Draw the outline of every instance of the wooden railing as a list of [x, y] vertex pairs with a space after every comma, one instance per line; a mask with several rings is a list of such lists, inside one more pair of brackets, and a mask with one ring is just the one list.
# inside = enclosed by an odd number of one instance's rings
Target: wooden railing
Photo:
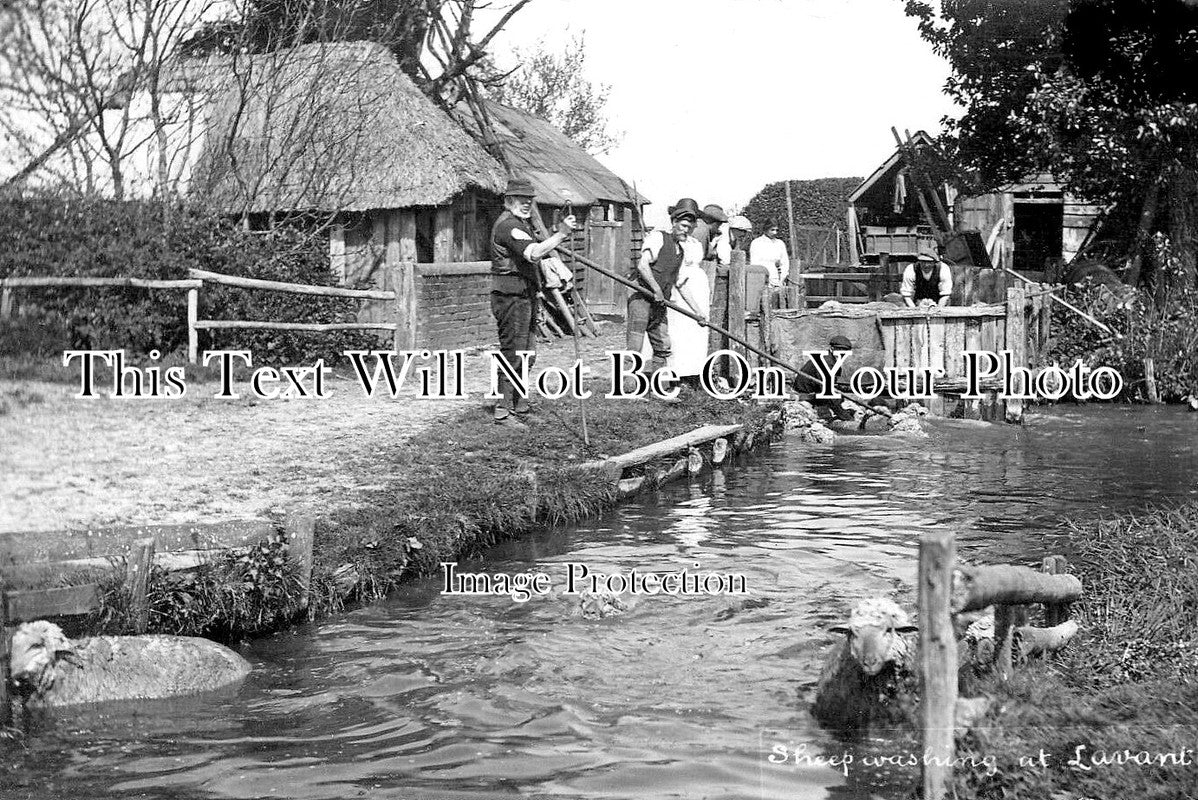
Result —
[[[184, 571], [210, 562], [217, 555], [253, 545], [279, 533], [273, 521], [251, 520], [211, 525], [148, 526], [64, 532], [0, 533], [0, 726], [9, 723], [12, 702], [8, 695], [12, 626], [39, 619], [87, 614], [98, 609], [103, 601], [100, 582], [104, 574], [122, 575], [134, 634], [145, 632], [149, 621], [147, 589], [152, 566], [168, 571]], [[287, 517], [282, 530], [288, 554], [299, 581], [295, 611], [307, 608], [313, 564], [314, 517], [294, 515]], [[43, 588], [47, 583], [81, 581], [63, 587]]]
[[[994, 606], [994, 637], [993, 666], [1004, 681], [1011, 674], [1017, 637], [1020, 641], [1021, 656], [1051, 653], [1068, 643], [1078, 628], [1068, 620], [1070, 604], [1082, 598], [1082, 583], [1075, 576], [1063, 574], [1066, 566], [1063, 556], [1051, 556], [1043, 560], [1042, 572], [1019, 566], [959, 567], [956, 563], [955, 537], [951, 532], [924, 533], [920, 541], [918, 574], [919, 600], [919, 666], [922, 690], [920, 708], [925, 760], [923, 771], [923, 797], [927, 800], [940, 800], [948, 796], [953, 772], [959, 661], [953, 616]], [[1043, 603], [1045, 627], [1025, 626], [1027, 604]]]

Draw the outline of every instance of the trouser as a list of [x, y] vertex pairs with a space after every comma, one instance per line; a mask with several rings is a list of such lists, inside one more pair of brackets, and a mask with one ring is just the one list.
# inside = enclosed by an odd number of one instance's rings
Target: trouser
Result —
[[627, 350], [640, 353], [642, 347], [644, 336], [648, 336], [653, 353], [653, 357], [650, 367], [651, 371], [665, 365], [666, 361], [671, 354], [671, 343], [669, 337], [667, 322], [667, 307], [663, 304], [656, 304], [639, 292], [629, 295], [627, 306], [627, 333], [626, 346]]
[[[539, 302], [537, 297], [491, 292], [491, 308], [497, 324], [501, 354], [512, 367], [518, 373], [520, 363], [517, 352], [535, 350], [535, 331]], [[526, 397], [515, 398], [515, 388], [500, 369], [497, 388], [503, 396], [495, 408], [495, 418], [500, 419], [506, 417], [511, 409], [517, 410], [527, 406]], [[535, 354], [529, 361], [530, 365], [535, 361]]]

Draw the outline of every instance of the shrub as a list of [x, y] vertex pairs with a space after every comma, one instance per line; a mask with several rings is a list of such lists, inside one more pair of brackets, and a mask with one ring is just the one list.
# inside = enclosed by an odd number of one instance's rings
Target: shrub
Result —
[[[843, 222], [848, 204], [847, 197], [861, 182], [861, 178], [827, 178], [823, 179], [790, 181], [794, 215], [793, 224], [831, 227]], [[782, 240], [789, 242], [790, 229], [785, 192], [785, 180], [766, 185], [750, 200], [744, 212], [753, 224], [755, 234], [761, 234], [766, 219], [774, 219], [779, 225], [779, 235]]]
[[[185, 279], [190, 268], [258, 278], [321, 285], [333, 284], [323, 237], [293, 227], [266, 232], [246, 231], [228, 220], [189, 208], [173, 208], [167, 221], [160, 203], [34, 196], [0, 201], [0, 277], [33, 276], [77, 276]], [[21, 291], [22, 317], [62, 335], [33, 337], [31, 328], [22, 339], [30, 349], [45, 348], [47, 338], [77, 349], [125, 349], [133, 359], [154, 349], [164, 354], [187, 348], [186, 295], [183, 291], [133, 288], [58, 288]], [[210, 286], [201, 291], [200, 318], [320, 322], [351, 320], [359, 301]], [[376, 336], [356, 333], [310, 334], [276, 331], [233, 330], [201, 334], [200, 350], [224, 347], [252, 350], [258, 363], [293, 363], [323, 357], [332, 360], [344, 349], [376, 346]]]
[[[1145, 397], [1143, 359], [1152, 358], [1158, 392], [1163, 400], [1178, 400], [1189, 394], [1198, 394], [1198, 295], [1198, 287], [1173, 285], [1156, 294], [1146, 290], [1138, 292], [1125, 301], [1116, 303], [1109, 291], [1099, 286], [1075, 292], [1072, 302], [1119, 333], [1121, 338], [1113, 339], [1059, 304], [1053, 306], [1053, 341], [1047, 356], [1065, 365], [1080, 360], [1090, 366], [1108, 365], [1117, 369], [1124, 376], [1127, 397]], [[1158, 240], [1161, 264], [1169, 264], [1168, 243]]]

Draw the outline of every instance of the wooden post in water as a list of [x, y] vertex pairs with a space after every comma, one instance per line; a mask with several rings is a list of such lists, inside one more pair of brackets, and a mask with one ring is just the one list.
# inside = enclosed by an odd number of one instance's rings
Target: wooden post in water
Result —
[[131, 622], [134, 634], [144, 634], [148, 628], [148, 618], [149, 610], [147, 598], [148, 583], [155, 552], [155, 540], [151, 537], [131, 542], [126, 564], [126, 584], [129, 596]]
[[299, 581], [299, 593], [297, 603], [298, 609], [306, 609], [308, 605], [313, 564], [313, 553], [315, 522], [315, 517], [293, 514], [289, 514], [285, 522], [285, 529], [287, 541], [288, 557], [296, 569]]
[[[1006, 327], [1005, 334], [1005, 349], [1011, 352], [1013, 365], [1019, 367], [1027, 367], [1026, 327], [1025, 322], [1026, 291], [1023, 284], [1007, 289]], [[1012, 423], [1021, 423], [1023, 415], [1023, 401], [1019, 399], [1006, 398], [1006, 421]], [[1031, 394], [1031, 386], [1023, 388], [1025, 394]], [[1012, 385], [1012, 389], [1020, 389]]]
[[957, 654], [950, 604], [955, 558], [955, 539], [951, 532], [933, 531], [922, 535], [919, 547], [918, 590], [921, 694], [922, 698], [920, 709], [925, 751], [928, 761], [923, 768], [923, 800], [943, 800], [947, 795], [952, 776], [951, 762], [954, 756], [954, 714], [957, 696]]

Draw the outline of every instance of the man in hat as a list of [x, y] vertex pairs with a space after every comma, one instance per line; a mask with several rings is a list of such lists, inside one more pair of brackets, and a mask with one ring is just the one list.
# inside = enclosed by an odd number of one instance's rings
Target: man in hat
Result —
[[[815, 406], [829, 409], [836, 418], [842, 420], [850, 420], [854, 418], [853, 412], [843, 406], [842, 399], [822, 399], [814, 396], [824, 391], [825, 387], [821, 371], [816, 367], [812, 359], [808, 359], [796, 376], [793, 383], [795, 389]], [[831, 372], [839, 353], [852, 351], [851, 341], [843, 335], [836, 335], [831, 337], [828, 344], [829, 352], [819, 357], [827, 370]], [[847, 383], [848, 376], [842, 372], [836, 376], [841, 379], [840, 384]]]
[[[557, 232], [542, 242], [537, 241], [530, 223], [535, 192], [531, 182], [524, 178], [512, 177], [504, 192], [504, 211], [494, 225], [491, 234], [492, 276], [491, 307], [497, 323], [501, 355], [516, 371], [519, 367], [518, 351], [535, 351], [535, 332], [542, 281], [539, 260], [565, 241], [576, 227], [574, 215], [567, 216], [559, 223]], [[514, 387], [500, 371], [497, 389], [504, 395], [494, 408], [494, 422], [512, 427], [525, 427], [514, 415], [526, 414], [530, 409], [527, 398], [515, 394]]]
[[774, 287], [781, 287], [787, 280], [790, 268], [789, 257], [785, 243], [778, 236], [778, 223], [770, 218], [763, 226], [764, 233], [750, 243], [748, 260], [750, 264], [764, 266], [769, 270], [769, 286]]
[[652, 371], [664, 366], [671, 352], [667, 323], [667, 309], [663, 302], [670, 299], [688, 249], [694, 250], [698, 247], [690, 234], [699, 215], [699, 209], [694, 199], [684, 198], [668, 209], [672, 226], [669, 232], [654, 230], [646, 235], [634, 278], [648, 291], [651, 297], [640, 291], [630, 293], [628, 302], [626, 347], [628, 351], [641, 352], [644, 336], [648, 336], [653, 352]]
[[737, 250], [747, 254], [750, 243], [752, 228], [752, 224], [744, 215], [735, 215], [730, 219], [724, 232], [719, 235], [713, 244], [714, 255], [720, 265], [727, 266], [731, 265], [732, 251]]
[[721, 206], [714, 204], [708, 204], [701, 209], [695, 224], [694, 230], [691, 235], [700, 245], [703, 259], [710, 258], [714, 253], [713, 249], [714, 241], [721, 232], [721, 226], [729, 220]]
[[947, 264], [939, 261], [936, 257], [921, 253], [914, 264], [908, 264], [904, 271], [900, 289], [900, 294], [908, 307], [924, 307], [933, 305], [948, 306], [953, 286], [951, 270]]

